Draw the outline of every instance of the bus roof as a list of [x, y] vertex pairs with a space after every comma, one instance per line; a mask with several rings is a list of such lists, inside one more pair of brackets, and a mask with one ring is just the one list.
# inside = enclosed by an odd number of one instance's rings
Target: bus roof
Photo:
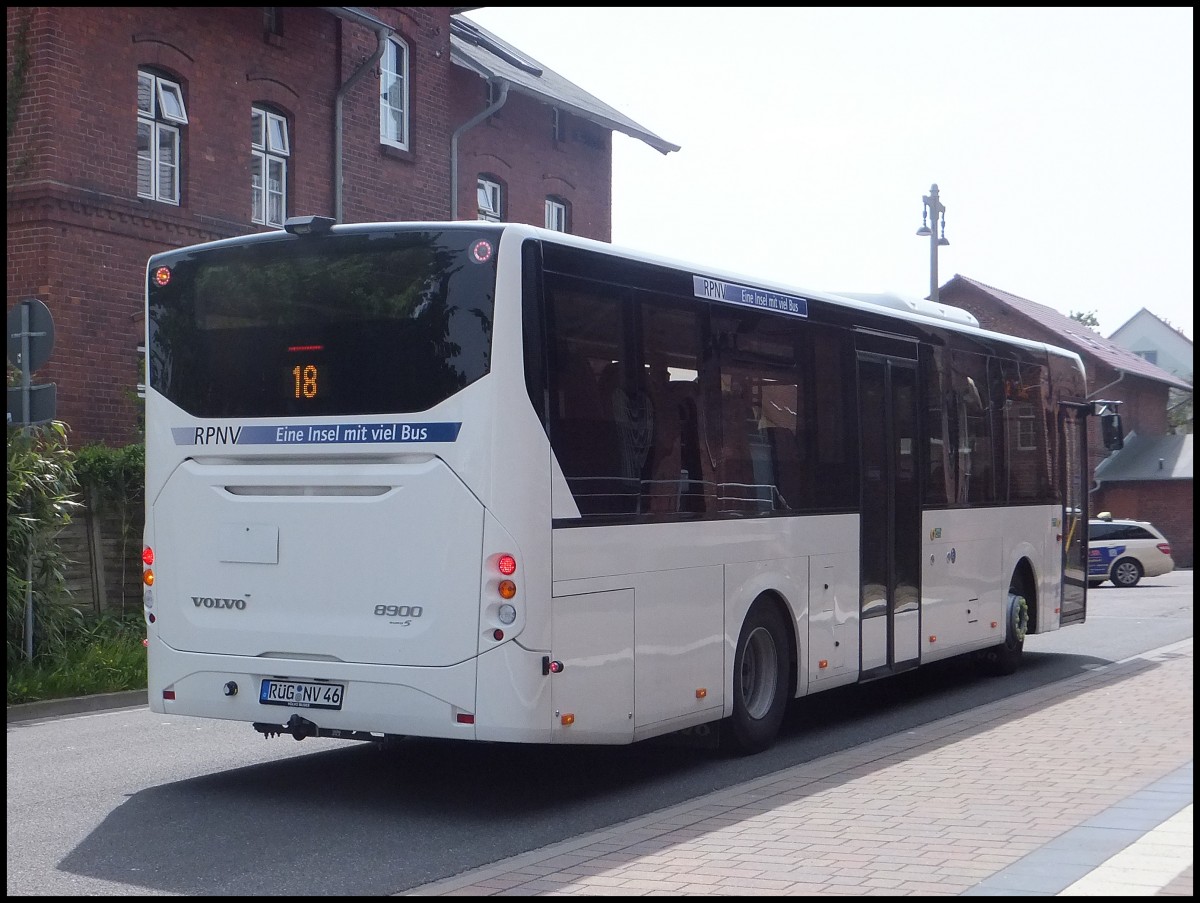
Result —
[[[832, 292], [815, 290], [669, 257], [616, 244], [521, 223], [462, 220], [458, 221], [382, 221], [333, 225], [329, 231], [333, 234], [367, 233], [393, 229], [482, 230], [515, 233], [519, 236], [557, 243], [650, 264], [664, 266], [727, 282], [732, 282], [769, 291], [799, 295], [833, 305], [876, 312], [882, 307], [888, 308], [897, 319], [926, 324], [933, 321], [944, 328], [985, 339], [1000, 340], [1032, 350], [1072, 359], [1082, 368], [1082, 358], [1074, 351], [1058, 346], [983, 328], [972, 314], [962, 308], [895, 293]], [[184, 248], [171, 249], [163, 254], [266, 240], [278, 240], [284, 233], [283, 229], [224, 239]]]

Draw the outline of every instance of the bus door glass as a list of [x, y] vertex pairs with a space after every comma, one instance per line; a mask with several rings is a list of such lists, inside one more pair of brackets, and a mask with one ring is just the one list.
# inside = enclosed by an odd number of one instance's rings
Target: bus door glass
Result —
[[1063, 490], [1062, 532], [1063, 576], [1061, 615], [1060, 624], [1065, 625], [1084, 621], [1086, 613], [1086, 579], [1088, 546], [1088, 518], [1086, 476], [1088, 470], [1086, 432], [1086, 405], [1061, 404], [1059, 410], [1059, 429], [1061, 479]]
[[920, 601], [920, 510], [917, 475], [917, 414], [916, 361], [873, 354], [858, 355], [862, 459], [861, 594], [862, 670], [864, 675], [888, 673], [914, 667], [919, 663]]

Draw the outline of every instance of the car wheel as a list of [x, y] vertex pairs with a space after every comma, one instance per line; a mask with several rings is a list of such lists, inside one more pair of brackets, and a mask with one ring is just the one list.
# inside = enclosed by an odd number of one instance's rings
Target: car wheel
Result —
[[789, 691], [789, 645], [786, 635], [787, 625], [777, 606], [764, 599], [752, 606], [743, 625], [735, 651], [733, 690], [733, 713], [721, 727], [720, 744], [723, 750], [737, 754], [750, 754], [765, 750], [774, 742], [784, 716]]
[[1129, 588], [1137, 585], [1143, 575], [1143, 568], [1135, 558], [1121, 558], [1111, 568], [1111, 579], [1114, 584], [1120, 587]]

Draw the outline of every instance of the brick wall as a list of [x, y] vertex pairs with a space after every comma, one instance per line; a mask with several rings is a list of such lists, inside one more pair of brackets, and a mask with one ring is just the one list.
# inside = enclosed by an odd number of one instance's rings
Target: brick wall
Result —
[[1114, 518], [1124, 518], [1151, 522], [1163, 533], [1172, 546], [1172, 556], [1178, 568], [1192, 568], [1194, 560], [1193, 528], [1194, 518], [1194, 499], [1191, 491], [1182, 492], [1177, 481], [1137, 481], [1124, 483], [1105, 484], [1091, 502], [1093, 516], [1102, 511], [1110, 512]]

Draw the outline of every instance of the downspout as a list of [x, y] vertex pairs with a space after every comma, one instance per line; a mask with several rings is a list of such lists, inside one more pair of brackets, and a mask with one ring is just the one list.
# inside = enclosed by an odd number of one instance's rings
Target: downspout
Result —
[[340, 224], [343, 220], [343, 111], [345, 98], [352, 87], [370, 71], [382, 57], [385, 50], [387, 40], [394, 30], [389, 26], [372, 18], [357, 14], [345, 7], [325, 7], [321, 9], [347, 21], [354, 21], [376, 31], [378, 42], [376, 50], [339, 88], [335, 96], [334, 155], [334, 220]]
[[505, 103], [508, 95], [510, 84], [506, 79], [499, 82], [500, 88], [500, 95], [496, 103], [489, 106], [455, 130], [452, 135], [450, 167], [451, 171], [451, 196], [450, 211], [452, 220], [458, 220], [458, 144], [460, 135], [496, 113]]

